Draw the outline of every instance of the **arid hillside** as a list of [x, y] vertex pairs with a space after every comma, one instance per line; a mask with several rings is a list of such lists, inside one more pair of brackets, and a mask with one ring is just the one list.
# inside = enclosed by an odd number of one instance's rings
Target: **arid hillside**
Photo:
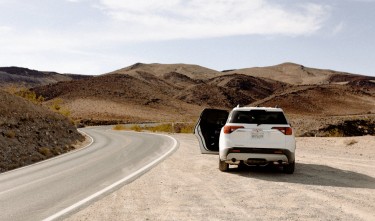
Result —
[[120, 69], [108, 74], [116, 73], [121, 74], [137, 75], [138, 72], [144, 73], [145, 72], [157, 77], [163, 78], [168, 76], [171, 73], [177, 73], [183, 76], [186, 76], [191, 79], [196, 79], [205, 80], [216, 76], [221, 72], [207, 68], [198, 65], [184, 64], [161, 64], [155, 63], [151, 64], [137, 63], [125, 68]]
[[[167, 65], [161, 65], [153, 64], [149, 66], [144, 64], [136, 64], [131, 67], [93, 78], [67, 82], [60, 82], [56, 84], [39, 87], [32, 89], [39, 95], [43, 96], [47, 102], [57, 98], [62, 99], [66, 107], [71, 108], [72, 116], [76, 119], [105, 121], [118, 120], [129, 122], [172, 121], [194, 121], [204, 107], [224, 108], [228, 109], [237, 105], [246, 105], [259, 99], [266, 98], [280, 88], [285, 87], [285, 84], [276, 81], [235, 74], [231, 75], [221, 75], [217, 72], [213, 71], [206, 73], [208, 69], [193, 65], [172, 65], [173, 69]], [[154, 67], [156, 71], [152, 71]]]
[[235, 73], [253, 76], [256, 77], [261, 77], [275, 80], [294, 85], [302, 85], [311, 84], [315, 85], [320, 84], [344, 84], [352, 81], [365, 80], [375, 80], [375, 77], [366, 76], [353, 74], [345, 72], [340, 72], [331, 70], [321, 69], [306, 67], [302, 65], [293, 63], [284, 63], [278, 65], [266, 67], [257, 67], [240, 69], [227, 71], [226, 73], [232, 74]]
[[251, 104], [254, 106], [275, 106], [277, 105], [281, 107], [290, 114], [300, 114], [312, 116], [312, 115], [321, 116], [356, 115], [375, 114], [375, 83], [370, 83], [373, 84], [370, 88], [351, 86], [353, 85], [318, 85], [294, 86], [274, 94], [264, 99], [259, 100]]
[[18, 87], [24, 87], [29, 88], [39, 86], [56, 83], [62, 81], [67, 81], [90, 77], [92, 76], [81, 75], [65, 74], [61, 74], [54, 72], [44, 72], [35, 70], [31, 70], [26, 68], [14, 67], [0, 67], [0, 86], [3, 87], [11, 86]]
[[0, 173], [12, 169], [31, 164], [54, 156], [68, 151], [74, 149], [74, 144], [84, 139], [82, 135], [78, 133], [74, 125], [67, 119], [61, 115], [53, 112], [45, 108], [40, 105], [36, 105], [19, 97], [0, 90]]
[[64, 106], [71, 110], [72, 117], [87, 124], [127, 122], [157, 122], [196, 121], [201, 111], [206, 107], [225, 109], [229, 110], [238, 105], [245, 106], [279, 106], [283, 108], [298, 130], [298, 135], [311, 135], [310, 131], [319, 131], [333, 124], [344, 123], [348, 120], [360, 120], [373, 119], [375, 111], [375, 78], [371, 77], [311, 68], [291, 63], [286, 63], [270, 67], [235, 70], [220, 72], [195, 65], [179, 64], [146, 64], [138, 63], [134, 65], [92, 78], [64, 82], [33, 88], [38, 95], [45, 97], [47, 105], [57, 99], [61, 99]]

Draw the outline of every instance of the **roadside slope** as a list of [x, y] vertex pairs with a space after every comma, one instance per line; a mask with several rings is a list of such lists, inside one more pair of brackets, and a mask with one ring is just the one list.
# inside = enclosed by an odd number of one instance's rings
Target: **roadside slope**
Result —
[[0, 90], [0, 172], [2, 172], [37, 162], [74, 149], [73, 145], [79, 141], [83, 141], [83, 136], [79, 133], [75, 127], [68, 119], [41, 106], [34, 104], [14, 95], [4, 92]]

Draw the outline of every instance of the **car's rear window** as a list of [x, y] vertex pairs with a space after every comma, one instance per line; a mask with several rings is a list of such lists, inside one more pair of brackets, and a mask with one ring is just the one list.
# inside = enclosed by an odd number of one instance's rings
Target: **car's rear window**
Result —
[[273, 111], [257, 110], [251, 110], [249, 111], [233, 111], [229, 119], [228, 120], [229, 123], [235, 123], [256, 124], [287, 124], [287, 121], [283, 113], [284, 112], [276, 111], [278, 112]]

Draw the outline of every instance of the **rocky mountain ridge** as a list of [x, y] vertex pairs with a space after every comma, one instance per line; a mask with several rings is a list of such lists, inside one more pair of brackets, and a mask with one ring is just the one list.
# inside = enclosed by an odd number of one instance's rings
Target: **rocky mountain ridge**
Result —
[[55, 72], [49, 72], [33, 70], [27, 68], [15, 67], [0, 67], [0, 87], [7, 87], [11, 86], [16, 87], [24, 87], [29, 88], [39, 86], [56, 83], [62, 81], [68, 81], [86, 78], [90, 78], [92, 76], [84, 75], [62, 74]]

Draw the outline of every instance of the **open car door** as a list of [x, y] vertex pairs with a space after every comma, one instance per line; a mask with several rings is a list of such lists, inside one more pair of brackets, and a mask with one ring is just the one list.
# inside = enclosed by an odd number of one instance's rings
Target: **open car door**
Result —
[[218, 154], [219, 150], [219, 138], [221, 129], [225, 124], [227, 120], [229, 114], [227, 110], [213, 109], [204, 109], [194, 129], [194, 133], [198, 140], [200, 148], [202, 154]]

